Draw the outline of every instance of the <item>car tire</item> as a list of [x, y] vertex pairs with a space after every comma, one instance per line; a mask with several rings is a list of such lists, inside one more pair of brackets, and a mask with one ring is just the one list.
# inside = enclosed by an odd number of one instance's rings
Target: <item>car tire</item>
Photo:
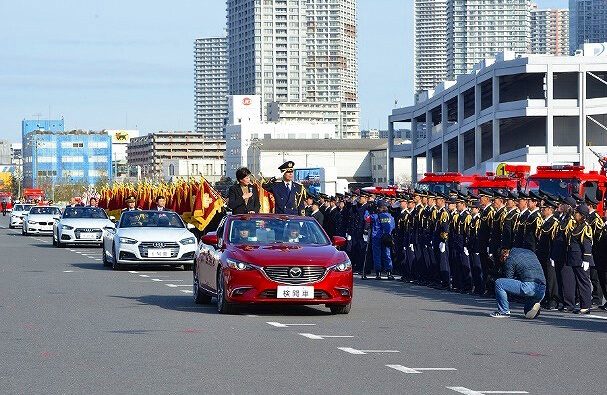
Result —
[[113, 265], [112, 264], [108, 259], [105, 249], [106, 248], [103, 248], [102, 255], [103, 266], [105, 267], [109, 267]]
[[52, 241], [52, 245], [56, 247], [57, 247], [57, 239], [55, 238], [55, 234], [53, 233]]
[[351, 302], [345, 305], [333, 305], [329, 306], [330, 310], [332, 314], [347, 314], [350, 312], [351, 308]]
[[220, 269], [217, 274], [217, 309], [220, 314], [233, 314], [235, 310], [234, 305], [227, 300], [224, 280], [224, 276], [222, 274]]
[[213, 297], [207, 294], [206, 294], [200, 289], [198, 280], [199, 281], [196, 269], [193, 269], [193, 292], [194, 300], [196, 304], [210, 304]]
[[118, 262], [118, 259], [116, 255], [115, 244], [112, 248], [113, 255], [112, 268], [113, 270], [120, 271], [124, 270], [124, 266]]

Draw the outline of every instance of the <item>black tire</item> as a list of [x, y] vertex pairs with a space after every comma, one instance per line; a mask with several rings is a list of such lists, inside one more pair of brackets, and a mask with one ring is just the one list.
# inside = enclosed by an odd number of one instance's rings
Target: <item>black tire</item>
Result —
[[102, 256], [103, 266], [106, 267], [111, 267], [112, 265], [113, 264], [109, 261], [104, 248], [103, 247]]
[[58, 248], [62, 248], [66, 246], [64, 243], [62, 243], [57, 234], [56, 247]]
[[330, 310], [332, 314], [349, 314], [349, 313], [351, 309], [351, 302], [345, 305], [333, 305], [329, 306]]
[[124, 270], [124, 265], [123, 265], [118, 262], [118, 258], [116, 254], [115, 245], [112, 248], [113, 258], [112, 265], [112, 269], [117, 271], [121, 271]]
[[53, 234], [52, 241], [52, 245], [56, 247], [57, 247], [57, 240], [55, 238], [55, 234]]
[[213, 297], [205, 293], [200, 289], [199, 285], [199, 281], [196, 269], [193, 269], [193, 292], [194, 300], [196, 304], [210, 304]]
[[224, 279], [220, 269], [217, 274], [217, 309], [220, 314], [233, 314], [235, 311], [234, 305], [228, 301], [227, 301], [226, 297], [226, 293]]

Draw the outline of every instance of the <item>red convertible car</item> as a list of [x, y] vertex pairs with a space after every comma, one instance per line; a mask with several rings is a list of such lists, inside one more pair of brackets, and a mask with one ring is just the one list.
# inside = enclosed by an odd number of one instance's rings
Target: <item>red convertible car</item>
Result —
[[217, 232], [203, 236], [200, 242], [193, 271], [193, 288], [195, 303], [206, 304], [211, 302], [212, 297], [216, 297], [218, 312], [231, 313], [236, 305], [274, 303], [312, 305], [324, 304], [335, 314], [346, 314], [350, 312], [353, 288], [353, 275], [351, 263], [346, 254], [335, 247], [345, 245], [345, 238], [335, 236], [332, 241], [313, 218], [285, 215], [257, 214], [227, 216], [220, 225]]

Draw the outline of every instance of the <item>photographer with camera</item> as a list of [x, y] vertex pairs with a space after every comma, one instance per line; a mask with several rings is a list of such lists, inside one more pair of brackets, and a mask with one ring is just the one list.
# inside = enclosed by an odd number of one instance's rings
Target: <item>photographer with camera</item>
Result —
[[373, 204], [368, 207], [368, 215], [367, 220], [371, 226], [371, 243], [373, 256], [374, 268], [376, 272], [376, 279], [381, 279], [381, 272], [386, 271], [388, 280], [393, 280], [392, 270], [391, 249], [393, 245], [392, 232], [395, 227], [394, 218], [390, 215], [388, 207], [385, 201], [379, 200], [376, 210]]

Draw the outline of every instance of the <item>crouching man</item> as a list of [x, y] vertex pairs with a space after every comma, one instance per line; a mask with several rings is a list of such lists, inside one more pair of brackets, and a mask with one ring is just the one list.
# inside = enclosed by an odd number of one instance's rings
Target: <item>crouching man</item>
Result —
[[540, 313], [540, 303], [544, 296], [546, 289], [546, 282], [541, 265], [535, 254], [530, 250], [519, 248], [510, 249], [499, 249], [499, 261], [504, 265], [503, 270], [504, 278], [499, 278], [495, 284], [495, 291], [497, 302], [498, 310], [490, 315], [495, 318], [510, 317], [510, 312], [508, 298], [508, 294], [523, 296], [525, 300], [524, 312], [527, 319], [533, 319]]

